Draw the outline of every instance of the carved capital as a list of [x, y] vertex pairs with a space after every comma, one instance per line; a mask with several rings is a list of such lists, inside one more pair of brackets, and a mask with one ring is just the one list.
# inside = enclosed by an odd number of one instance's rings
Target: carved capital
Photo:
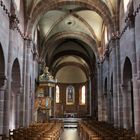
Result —
[[0, 87], [5, 85], [6, 80], [6, 76], [5, 75], [1, 75], [0, 73]]
[[19, 21], [16, 15], [15, 11], [15, 7], [14, 3], [11, 3], [11, 15], [9, 17], [10, 25], [10, 29], [14, 30], [14, 29], [18, 27]]

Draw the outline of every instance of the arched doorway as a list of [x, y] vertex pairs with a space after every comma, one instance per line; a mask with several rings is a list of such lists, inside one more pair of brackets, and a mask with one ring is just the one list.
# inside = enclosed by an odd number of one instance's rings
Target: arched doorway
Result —
[[[3, 122], [3, 118], [4, 104], [3, 105], [4, 101], [4, 96], [5, 88], [4, 86], [5, 82], [4, 84], [5, 80], [5, 61], [3, 52], [1, 44], [0, 45], [0, 111], [1, 113], [0, 118], [0, 122], [2, 122]], [[1, 123], [0, 126], [0, 132], [2, 135], [3, 131], [3, 124]]]
[[123, 71], [123, 114], [124, 128], [131, 129], [135, 130], [134, 129], [134, 104], [133, 99], [134, 101], [133, 90], [132, 74], [132, 65], [130, 59], [127, 57], [125, 60]]
[[19, 111], [20, 107], [19, 109], [20, 105], [20, 88], [21, 84], [20, 86], [21, 81], [20, 74], [20, 67], [18, 59], [15, 59], [15, 60], [12, 67], [12, 74], [11, 89], [11, 107], [10, 111], [11, 109], [10, 115], [11, 113], [10, 124], [10, 129], [14, 129], [19, 127], [19, 122], [20, 124], [19, 119], [20, 119], [19, 116], [20, 111], [19, 113]]

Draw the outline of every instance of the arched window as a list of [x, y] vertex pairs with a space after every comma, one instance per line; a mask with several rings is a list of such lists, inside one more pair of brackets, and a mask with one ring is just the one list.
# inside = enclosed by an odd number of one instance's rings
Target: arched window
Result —
[[38, 30], [35, 31], [34, 40], [35, 44], [37, 44], [38, 31]]
[[82, 88], [80, 94], [80, 105], [85, 105], [86, 101], [86, 94], [85, 96], [86, 92], [85, 86], [82, 86]]
[[107, 27], [105, 27], [105, 34], [104, 32], [105, 38], [105, 46], [108, 42], [108, 36]]
[[128, 11], [127, 10], [128, 4], [130, 0], [123, 0], [124, 8], [124, 12]]
[[15, 0], [16, 8], [17, 6], [17, 11], [21, 10], [20, 9], [20, 0]]
[[58, 84], [56, 87], [56, 103], [60, 103], [60, 90]]
[[69, 105], [73, 105], [75, 102], [75, 90], [73, 86], [69, 85], [66, 89], [66, 104]]

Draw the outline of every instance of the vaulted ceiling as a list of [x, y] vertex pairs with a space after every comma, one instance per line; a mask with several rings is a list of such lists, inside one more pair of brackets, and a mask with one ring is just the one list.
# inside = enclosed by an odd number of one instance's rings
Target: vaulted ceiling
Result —
[[109, 32], [111, 31], [112, 23], [112, 18], [114, 15], [116, 10], [116, 6], [117, 0], [88, 0], [87, 2], [84, 0], [74, 0], [76, 1], [70, 0], [26, 0], [26, 11], [29, 19], [29, 23], [30, 23], [29, 27], [33, 29], [33, 30], [38, 29], [40, 34], [40, 42], [42, 48], [42, 52], [40, 53], [40, 57], [45, 58], [46, 64], [50, 66], [51, 64], [51, 69], [58, 69], [63, 67], [66, 65], [74, 65], [84, 70], [86, 76], [91, 73], [92, 69], [93, 61], [96, 62], [99, 56], [98, 54], [100, 50], [101, 44], [103, 37], [103, 32], [107, 26]]

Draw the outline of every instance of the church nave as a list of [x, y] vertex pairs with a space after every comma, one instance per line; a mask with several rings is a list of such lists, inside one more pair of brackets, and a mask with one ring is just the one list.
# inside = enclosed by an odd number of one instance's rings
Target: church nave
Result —
[[0, 0], [0, 139], [5, 140], [140, 140], [140, 0]]

